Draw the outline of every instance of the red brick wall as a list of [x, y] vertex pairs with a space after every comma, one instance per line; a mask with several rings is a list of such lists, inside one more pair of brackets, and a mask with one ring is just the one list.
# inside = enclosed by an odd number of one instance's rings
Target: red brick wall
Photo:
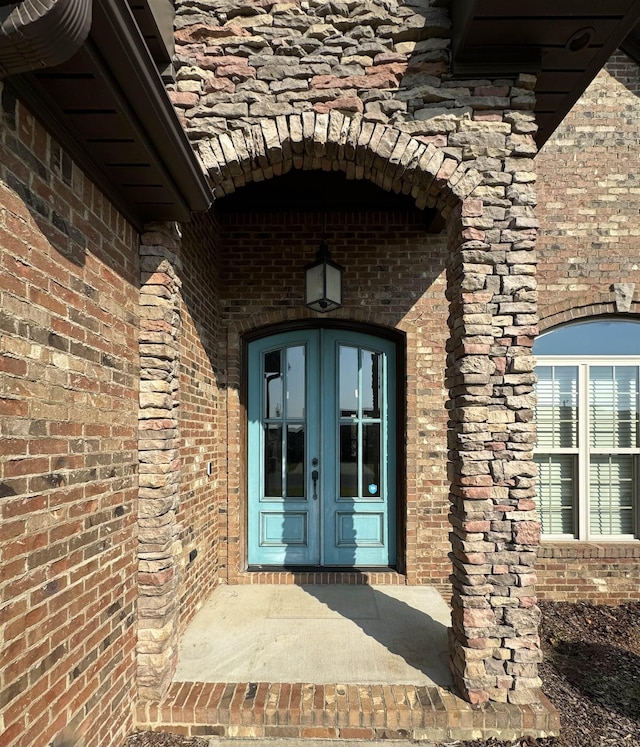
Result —
[[83, 736], [86, 747], [120, 744], [131, 727], [131, 707], [134, 695], [135, 550], [137, 434], [137, 235], [6, 88], [2, 92], [2, 121], [0, 125], [0, 516], [0, 639], [2, 643], [0, 678], [0, 726], [3, 747], [74, 743]]
[[226, 481], [227, 459], [226, 418], [224, 403], [223, 372], [219, 369], [220, 327], [218, 262], [219, 258], [217, 228], [208, 215], [195, 215], [191, 224], [184, 226], [181, 281], [182, 287], [180, 370], [180, 421], [182, 470], [180, 504], [178, 517], [181, 527], [183, 566], [180, 605], [180, 630], [186, 625], [218, 582], [219, 567], [225, 563], [225, 553], [220, 547], [220, 527], [224, 522], [226, 507]]
[[[183, 429], [190, 420], [196, 433], [198, 422], [221, 419], [217, 444], [208, 433], [184, 445], [185, 470], [193, 468], [188, 486], [207, 485], [206, 493], [190, 499], [191, 487], [183, 493], [182, 519], [187, 526], [184, 554], [193, 546], [211, 547], [198, 536], [198, 527], [208, 522], [213, 498], [220, 516], [219, 554], [222, 579], [235, 583], [255, 582], [266, 577], [245, 573], [245, 491], [244, 422], [242, 401], [241, 334], [266, 324], [316, 316], [303, 307], [303, 266], [314, 258], [326, 222], [326, 237], [335, 260], [345, 266], [344, 307], [329, 317], [373, 323], [402, 330], [406, 335], [407, 490], [403, 500], [406, 525], [405, 547], [409, 582], [448, 585], [449, 565], [448, 484], [446, 476], [446, 420], [444, 378], [448, 305], [444, 295], [445, 236], [427, 233], [422, 212], [410, 209], [378, 213], [316, 214], [293, 213], [225, 212], [219, 218], [220, 293], [218, 335], [214, 343], [215, 325], [207, 297], [217, 285], [213, 263], [214, 232], [200, 222], [186, 230], [183, 255], [183, 289], [188, 291], [183, 378], [193, 369], [209, 378], [213, 385], [182, 397]], [[204, 469], [211, 457], [217, 467], [213, 482], [205, 482]], [[210, 581], [212, 571], [204, 572], [203, 590]], [[194, 564], [207, 562], [200, 551]], [[215, 411], [217, 401], [225, 410]], [[269, 575], [269, 581], [285, 580]]]
[[[596, 314], [617, 312], [612, 284], [635, 283], [635, 300], [630, 312], [640, 313], [640, 255], [638, 248], [640, 233], [640, 182], [637, 166], [640, 155], [638, 132], [640, 73], [638, 65], [623, 54], [619, 53], [612, 57], [537, 157], [538, 187], [538, 215], [542, 227], [537, 245], [539, 256], [539, 304], [542, 330], [564, 322]], [[639, 597], [640, 543], [631, 545], [612, 543], [554, 543], [543, 543], [537, 565], [539, 594], [541, 598], [615, 603]]]
[[586, 601], [599, 604], [617, 604], [632, 600], [640, 600], [640, 543], [544, 543], [539, 551], [537, 567], [538, 575], [537, 593], [541, 599], [567, 601]]

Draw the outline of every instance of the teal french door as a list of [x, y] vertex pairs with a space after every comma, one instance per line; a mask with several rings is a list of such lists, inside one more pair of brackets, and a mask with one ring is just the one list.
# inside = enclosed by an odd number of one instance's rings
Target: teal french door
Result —
[[395, 563], [396, 444], [395, 421], [395, 346], [391, 341], [369, 335], [335, 329], [310, 329], [278, 334], [250, 342], [248, 350], [248, 561], [250, 566], [389, 566]]

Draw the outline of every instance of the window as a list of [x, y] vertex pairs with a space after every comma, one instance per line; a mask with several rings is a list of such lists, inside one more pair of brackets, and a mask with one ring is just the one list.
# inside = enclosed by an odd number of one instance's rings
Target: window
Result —
[[560, 539], [630, 539], [639, 536], [639, 480], [640, 458], [639, 409], [640, 357], [640, 322], [607, 318], [569, 325], [539, 336], [535, 346], [538, 402], [536, 412], [538, 435], [535, 457], [539, 470], [538, 504], [544, 536]]

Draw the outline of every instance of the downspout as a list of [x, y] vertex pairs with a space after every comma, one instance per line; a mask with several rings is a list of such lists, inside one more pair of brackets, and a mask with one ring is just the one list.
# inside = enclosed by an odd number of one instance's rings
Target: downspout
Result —
[[23, 1], [0, 7], [0, 78], [55, 66], [67, 60], [77, 52], [88, 36], [91, 27], [92, 15], [92, 0], [21, 0]]

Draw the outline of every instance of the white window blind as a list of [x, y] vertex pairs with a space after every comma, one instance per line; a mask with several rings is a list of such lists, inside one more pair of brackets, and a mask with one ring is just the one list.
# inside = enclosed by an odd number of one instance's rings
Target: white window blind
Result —
[[611, 538], [637, 536], [638, 488], [638, 461], [640, 457], [639, 414], [639, 365], [608, 364], [587, 361], [574, 365], [541, 365], [536, 368], [538, 402], [536, 411], [538, 435], [535, 459], [539, 468], [538, 504], [544, 534], [587, 539], [591, 537]]
[[544, 534], [554, 534], [573, 535], [575, 531], [574, 510], [575, 482], [575, 457], [571, 455], [537, 455], [535, 459], [538, 465], [539, 473], [539, 501], [542, 530]]
[[633, 534], [633, 520], [634, 470], [633, 466], [634, 458], [630, 455], [615, 456], [595, 455], [591, 457], [589, 476], [590, 519], [590, 534], [595, 535], [626, 535]]
[[577, 447], [578, 410], [578, 369], [574, 366], [539, 366], [536, 371], [538, 377], [537, 392], [537, 429], [538, 447], [541, 451], [552, 448], [570, 448]]

